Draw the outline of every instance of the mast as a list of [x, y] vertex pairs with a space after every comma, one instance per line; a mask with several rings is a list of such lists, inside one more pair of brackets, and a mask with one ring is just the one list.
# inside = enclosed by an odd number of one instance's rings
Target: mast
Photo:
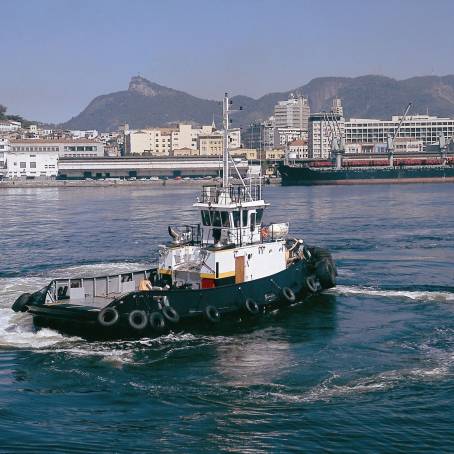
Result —
[[227, 91], [224, 96], [223, 105], [223, 122], [224, 136], [223, 159], [223, 187], [226, 188], [229, 186], [229, 149], [228, 151], [229, 142], [228, 132], [229, 126], [229, 99]]

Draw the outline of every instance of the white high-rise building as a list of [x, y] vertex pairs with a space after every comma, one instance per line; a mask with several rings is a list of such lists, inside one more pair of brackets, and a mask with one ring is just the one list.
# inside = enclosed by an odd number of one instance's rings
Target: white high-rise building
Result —
[[308, 99], [301, 96], [295, 98], [292, 94], [287, 101], [279, 101], [274, 108], [274, 120], [276, 128], [284, 128], [288, 127], [300, 129], [306, 131], [308, 130], [308, 121], [310, 114], [310, 109]]
[[336, 98], [333, 99], [332, 104], [331, 112], [340, 116], [343, 117], [343, 108], [341, 99], [336, 97]]
[[325, 159], [330, 157], [332, 146], [333, 137], [339, 138], [344, 136], [345, 123], [344, 118], [339, 115], [332, 113], [316, 113], [318, 114], [311, 115], [309, 121], [309, 157], [315, 159]]

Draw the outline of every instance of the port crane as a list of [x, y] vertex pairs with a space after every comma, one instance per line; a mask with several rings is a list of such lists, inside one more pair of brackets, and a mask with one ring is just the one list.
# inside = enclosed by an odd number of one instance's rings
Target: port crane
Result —
[[412, 103], [410, 102], [404, 112], [403, 116], [401, 116], [398, 126], [392, 137], [388, 135], [387, 142], [387, 150], [389, 158], [389, 166], [392, 167], [394, 166], [394, 141], [398, 134], [401, 128], [402, 124], [406, 117], [412, 105]]

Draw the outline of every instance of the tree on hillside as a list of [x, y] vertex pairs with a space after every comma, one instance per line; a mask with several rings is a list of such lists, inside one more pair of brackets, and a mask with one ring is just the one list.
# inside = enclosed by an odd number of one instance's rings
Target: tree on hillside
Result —
[[0, 119], [4, 119], [5, 117], [5, 113], [7, 109], [7, 107], [1, 104], [0, 105]]

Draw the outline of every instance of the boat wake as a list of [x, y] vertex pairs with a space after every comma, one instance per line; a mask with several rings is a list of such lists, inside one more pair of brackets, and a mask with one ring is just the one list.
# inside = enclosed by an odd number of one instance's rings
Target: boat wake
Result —
[[448, 289], [438, 290], [425, 290], [389, 289], [380, 289], [369, 287], [360, 287], [339, 285], [335, 288], [324, 292], [327, 294], [346, 296], [352, 296], [361, 295], [374, 297], [397, 298], [413, 301], [447, 303], [454, 302], [454, 291], [448, 291]]

